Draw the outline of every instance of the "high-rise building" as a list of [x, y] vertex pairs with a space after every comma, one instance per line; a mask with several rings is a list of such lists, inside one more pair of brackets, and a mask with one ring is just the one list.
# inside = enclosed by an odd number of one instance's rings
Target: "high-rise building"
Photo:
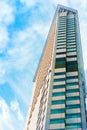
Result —
[[43, 52], [40, 61], [37, 71], [34, 78], [34, 86], [35, 84], [31, 107], [29, 112], [26, 130], [86, 130], [86, 126], [85, 97], [85, 82], [83, 64], [82, 51], [81, 44], [79, 27], [78, 14], [77, 10], [71, 9], [71, 8], [60, 5], [58, 5], [52, 24], [49, 32]]

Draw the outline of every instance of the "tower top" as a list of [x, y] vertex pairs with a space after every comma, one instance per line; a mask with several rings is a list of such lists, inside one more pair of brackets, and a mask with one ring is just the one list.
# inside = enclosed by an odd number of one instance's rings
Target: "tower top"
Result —
[[58, 12], [62, 12], [67, 11], [74, 13], [74, 14], [78, 12], [76, 9], [73, 9], [69, 7], [67, 7], [63, 5], [58, 4], [57, 7], [58, 8]]

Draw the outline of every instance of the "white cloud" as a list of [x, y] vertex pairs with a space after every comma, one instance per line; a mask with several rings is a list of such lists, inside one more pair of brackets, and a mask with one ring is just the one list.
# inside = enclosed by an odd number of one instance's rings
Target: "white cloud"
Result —
[[68, 6], [68, 0], [49, 0], [50, 2], [51, 3], [56, 5], [59, 4], [63, 5]]
[[87, 8], [87, 0], [78, 0], [78, 2], [80, 2], [81, 7], [82, 7], [84, 8], [82, 9]]
[[6, 66], [7, 62], [3, 62], [5, 61], [0, 59], [0, 84], [3, 84], [6, 80], [5, 76], [6, 78], [6, 72], [7, 66], [6, 68], [7, 64]]
[[12, 101], [11, 104], [11, 110], [17, 113], [18, 118], [19, 120], [23, 120], [23, 116], [20, 109], [19, 104], [17, 101]]
[[9, 35], [6, 27], [2, 26], [0, 26], [0, 52], [1, 54], [4, 50], [5, 51], [6, 48], [8, 44], [9, 40]]
[[8, 26], [6, 26], [14, 22], [15, 16], [15, 11], [14, 7], [10, 5], [8, 1], [0, 1], [0, 52], [1, 54], [4, 50], [5, 52], [5, 50], [8, 45], [9, 39], [10, 41], [9, 37]]
[[[8, 78], [7, 81], [10, 85], [14, 91], [21, 99], [28, 107], [28, 99], [26, 99], [26, 96], [28, 95], [24, 94], [25, 92], [24, 88], [26, 88], [20, 84], [22, 83], [20, 83], [18, 84], [10, 78]], [[21, 82], [22, 82], [22, 81], [21, 80]], [[19, 85], [20, 85], [20, 86], [19, 87]]]
[[[30, 27], [26, 28], [25, 29], [18, 32], [14, 32], [13, 39], [12, 37], [13, 48], [12, 48], [8, 50], [8, 54], [10, 58], [10, 59], [7, 61], [11, 63], [10, 67], [12, 67], [16, 69], [17, 70], [23, 70], [26, 65], [28, 64], [28, 65], [32, 63], [32, 61], [34, 61], [37, 54], [41, 52], [39, 50], [41, 46], [41, 45], [40, 41], [38, 40], [39, 42], [37, 42], [38, 37], [41, 38], [47, 37], [46, 36], [46, 35], [48, 31], [48, 26], [45, 26], [45, 28], [43, 23], [39, 23], [41, 24], [35, 24]], [[44, 31], [43, 29], [44, 27]]]
[[7, 25], [13, 22], [14, 20], [14, 7], [9, 4], [8, 2], [4, 1], [0, 1], [0, 23], [5, 23], [3, 24]]
[[35, 1], [31, 0], [21, 0], [19, 1], [27, 5], [28, 6], [33, 6], [39, 1], [37, 0], [33, 0]]
[[[16, 130], [18, 130], [22, 128], [24, 126], [20, 124], [24, 123], [22, 122], [23, 120], [24, 119], [20, 109], [19, 104], [17, 101], [12, 101], [11, 104], [11, 108], [2, 97], [1, 99], [0, 97], [0, 130], [15, 130], [16, 127]], [[17, 124], [17, 120], [18, 122], [20, 120], [19, 124]]]
[[5, 130], [5, 129], [9, 130], [7, 129], [13, 130], [14, 130], [14, 129], [11, 123], [12, 123], [11, 120], [11, 116], [9, 106], [7, 104], [4, 99], [0, 98], [0, 127], [1, 129], [0, 130]]
[[[10, 115], [9, 115], [9, 108], [4, 100], [0, 98], [0, 109], [1, 110], [0, 113], [2, 115], [3, 119], [5, 119], [5, 120], [10, 120]], [[1, 113], [2, 113], [2, 114]]]
[[[33, 0], [35, 1], [31, 0], [21, 0], [19, 1], [23, 3], [28, 7], [34, 6], [34, 5], [39, 3], [44, 5], [44, 3], [47, 8], [47, 6], [48, 2], [50, 6], [51, 6], [56, 5], [56, 7], [58, 3], [59, 4], [68, 5], [68, 4], [67, 0], [50, 0], [46, 1], [46, 0], [45, 1], [39, 0]], [[52, 4], [53, 4], [54, 5], [52, 5]]]

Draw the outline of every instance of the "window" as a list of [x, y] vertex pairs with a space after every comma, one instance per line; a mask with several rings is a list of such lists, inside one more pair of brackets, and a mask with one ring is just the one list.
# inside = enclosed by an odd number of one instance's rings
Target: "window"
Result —
[[79, 108], [80, 108], [80, 104], [76, 104], [68, 105], [66, 103], [66, 108], [68, 109]]
[[[67, 56], [67, 58], [74, 58], [78, 56], [76, 55], [70, 55], [72, 56]], [[71, 78], [70, 79], [75, 78], [73, 77], [69, 77], [67, 79]]]
[[60, 27], [57, 29], [61, 31], [62, 30], [66, 30], [66, 28], [64, 27]]
[[67, 87], [78, 85], [80, 84], [77, 82], [70, 82], [72, 83], [67, 83]]
[[57, 78], [59, 79], [54, 79], [54, 82], [58, 82], [65, 81], [65, 78]]
[[60, 28], [66, 28], [66, 25], [62, 24], [61, 25], [60, 23], [58, 28], [62, 27]]
[[52, 96], [64, 96], [65, 94], [65, 92], [54, 92], [53, 91]]
[[55, 68], [64, 68], [66, 65], [66, 58], [56, 58]]
[[58, 30], [58, 33], [64, 33], [65, 32], [66, 34], [66, 30]]
[[76, 27], [73, 25], [71, 26], [67, 26], [67, 29], [71, 29]]
[[56, 58], [56, 62], [58, 62], [58, 63], [62, 61], [65, 61], [67, 59], [63, 58]]
[[65, 122], [65, 119], [63, 118], [57, 118], [59, 119], [55, 118], [54, 119], [50, 119], [50, 124], [54, 124], [63, 123]]
[[76, 46], [67, 46], [67, 49], [76, 49]]
[[67, 39], [67, 42], [75, 42], [77, 40], [74, 38], [70, 39]]
[[[68, 61], [67, 64], [67, 72], [79, 71], [78, 70], [78, 66], [77, 61]], [[76, 50], [75, 49], [75, 51], [76, 51]]]
[[67, 44], [57, 44], [57, 46], [65, 46]]
[[65, 40], [67, 38], [63, 36], [61, 37], [58, 36], [57, 40], [63, 40], [64, 39]]
[[65, 78], [70, 79], [78, 79], [78, 76], [68, 76]]
[[81, 123], [73, 123], [71, 124], [66, 124], [66, 128], [69, 129], [77, 128], [81, 128]]
[[62, 49], [66, 49], [66, 47], [63, 47], [63, 46], [59, 48], [56, 48], [57, 50], [60, 49], [58, 50]]
[[76, 113], [74, 114], [66, 114], [66, 118], [77, 118], [81, 117], [81, 114], [80, 113]]
[[57, 52], [56, 55], [66, 54], [66, 52]]
[[58, 35], [65, 35], [67, 33], [65, 32], [58, 32]]
[[70, 52], [76, 52], [76, 49], [67, 49], [67, 53]]
[[77, 43], [69, 44], [69, 42], [67, 46], [70, 47], [77, 45], [75, 44]]
[[65, 75], [67, 73], [65, 72], [55, 72], [54, 75]]
[[68, 33], [75, 32], [75, 30], [73, 29], [69, 30], [67, 30]]
[[60, 26], [59, 25], [58, 30], [65, 30], [66, 28], [66, 26]]
[[68, 89], [66, 92], [68, 93], [79, 92], [79, 89]]
[[62, 42], [62, 43], [58, 41], [56, 44], [60, 46], [63, 44], [66, 44], [66, 42]]
[[[66, 99], [67, 101], [74, 100], [80, 100], [80, 97], [79, 96], [76, 96], [72, 97], [67, 97]], [[72, 91], [72, 90], [71, 89], [71, 91]]]
[[74, 23], [70, 24], [68, 22], [67, 27], [67, 28], [71, 28], [76, 26], [75, 25]]
[[58, 27], [65, 26], [66, 26], [66, 21], [61, 21], [58, 25]]
[[75, 34], [75, 31], [69, 31], [66, 33], [70, 35], [71, 34]]
[[65, 109], [63, 108], [64, 109], [60, 108], [62, 109], [51, 109], [50, 114], [54, 114], [61, 113], [65, 113]]
[[52, 105], [61, 104], [65, 104], [65, 100], [55, 100], [51, 102]]
[[64, 88], [67, 86], [63, 85], [55, 85], [54, 84], [53, 89]]
[[69, 40], [72, 39], [70, 40], [75, 39], [75, 36], [67, 36], [67, 40]]

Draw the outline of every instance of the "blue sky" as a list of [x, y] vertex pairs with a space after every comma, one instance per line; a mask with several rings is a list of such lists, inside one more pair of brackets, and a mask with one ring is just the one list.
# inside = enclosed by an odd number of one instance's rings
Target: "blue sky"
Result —
[[33, 83], [32, 81], [39, 61], [41, 54], [42, 50], [44, 46], [49, 29], [58, 3], [61, 4], [77, 9], [79, 12], [79, 17], [80, 21], [82, 45], [84, 61], [85, 72], [87, 77], [87, 46], [86, 40], [87, 42], [87, 10], [86, 6], [87, 4], [87, 0], [74, 0], [76, 1], [70, 0], [22, 0], [0, 0], [0, 130], [23, 130], [24, 128], [27, 116], [28, 109], [30, 104], [31, 96], [33, 88]]

